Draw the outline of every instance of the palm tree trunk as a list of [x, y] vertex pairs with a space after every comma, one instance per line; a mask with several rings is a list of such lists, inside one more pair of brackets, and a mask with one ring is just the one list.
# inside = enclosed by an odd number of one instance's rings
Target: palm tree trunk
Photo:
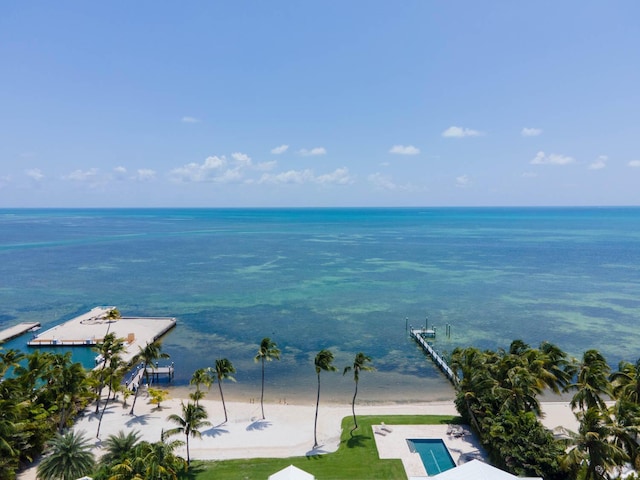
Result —
[[221, 398], [223, 404], [223, 408], [225, 416], [224, 424], [225, 423], [226, 423], [228, 419], [227, 418], [227, 414], [225, 402], [221, 385], [221, 381], [219, 380], [218, 382]]
[[[134, 415], [134, 411], [135, 405], [138, 395], [141, 386], [139, 383], [135, 391], [134, 399], [132, 403], [132, 407], [130, 411], [130, 415]], [[145, 373], [147, 368], [147, 363], [144, 363], [143, 368]]]
[[355, 402], [358, 390], [358, 384], [356, 381], [355, 386], [355, 390], [354, 395], [352, 401], [352, 412], [354, 420], [354, 428], [352, 431], [358, 428], [356, 415], [355, 412]]
[[262, 418], [264, 421], [265, 417], [263, 404], [264, 390], [264, 383], [265, 365], [265, 361], [263, 356], [262, 363], [262, 380], [261, 399], [261, 406]]
[[320, 391], [320, 373], [318, 373], [318, 380], [317, 397], [315, 414], [314, 431], [314, 448], [318, 448], [317, 435], [317, 427], [318, 411], [319, 407]]
[[110, 381], [109, 386], [109, 388], [107, 397], [100, 415], [99, 420], [96, 436], [96, 438], [99, 438], [99, 435], [102, 421], [105, 411], [107, 407], [108, 403], [112, 390], [112, 384]]
[[190, 460], [189, 443], [189, 436], [187, 432], [186, 437], [186, 442], [187, 460], [187, 466], [191, 465], [190, 464]]

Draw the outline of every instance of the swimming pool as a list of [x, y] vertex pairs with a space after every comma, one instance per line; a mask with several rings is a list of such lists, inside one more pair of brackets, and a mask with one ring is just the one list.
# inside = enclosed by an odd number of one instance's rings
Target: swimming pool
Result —
[[436, 475], [440, 473], [453, 468], [456, 466], [448, 450], [441, 439], [407, 439], [411, 452], [417, 452], [420, 456], [427, 473], [429, 476]]

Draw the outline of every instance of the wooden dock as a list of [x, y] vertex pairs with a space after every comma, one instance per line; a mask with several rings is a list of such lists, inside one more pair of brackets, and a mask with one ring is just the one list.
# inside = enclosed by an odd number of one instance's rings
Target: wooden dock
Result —
[[33, 331], [40, 328], [41, 324], [38, 322], [24, 322], [9, 328], [0, 331], [0, 343], [3, 343], [19, 336], [29, 331]]
[[[148, 366], [146, 370], [147, 371], [150, 383], [157, 383], [162, 375], [171, 380], [174, 375], [174, 362], [170, 365], [161, 367], [159, 366], [154, 367]], [[142, 381], [144, 377], [144, 369], [139, 365], [137, 369], [132, 374], [130, 379], [126, 383], [128, 389], [134, 391], [142, 385]]]
[[435, 338], [435, 330], [417, 329], [410, 328], [410, 334], [422, 348], [432, 359], [434, 362], [448, 379], [455, 385], [458, 383], [458, 379], [454, 371], [450, 367], [444, 358], [443, 359], [427, 341], [426, 338]]

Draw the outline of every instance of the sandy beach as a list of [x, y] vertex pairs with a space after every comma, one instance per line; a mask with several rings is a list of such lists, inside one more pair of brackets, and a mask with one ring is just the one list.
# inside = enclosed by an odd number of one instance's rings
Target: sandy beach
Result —
[[[211, 425], [202, 429], [202, 439], [190, 438], [191, 459], [212, 460], [267, 457], [286, 457], [333, 452], [337, 450], [341, 433], [340, 426], [343, 418], [351, 415], [351, 404], [320, 404], [317, 433], [320, 448], [313, 450], [314, 438], [313, 434], [315, 403], [301, 404], [265, 403], [265, 420], [261, 416], [260, 403], [227, 401], [228, 422], [224, 423], [224, 413], [221, 401], [213, 391], [201, 403], [207, 411]], [[103, 442], [109, 435], [136, 430], [142, 439], [153, 442], [159, 441], [162, 431], [176, 426], [166, 419], [172, 412], [181, 415], [181, 403], [189, 401], [184, 388], [175, 391], [183, 395], [167, 399], [160, 408], [149, 403], [145, 392], [141, 392], [136, 404], [135, 415], [129, 415], [132, 398], [128, 401], [129, 407], [124, 407], [120, 401], [111, 403], [105, 413], [100, 432], [100, 438], [96, 438], [98, 418], [90, 407], [74, 426], [75, 431], [84, 433], [94, 446], [97, 458], [101, 455]], [[356, 405], [356, 415], [429, 414], [458, 415], [452, 401], [422, 403], [396, 403], [369, 405]], [[542, 405], [545, 415], [543, 422], [550, 429], [560, 425], [575, 431], [578, 426], [567, 402], [549, 402]], [[18, 480], [35, 480], [35, 467], [18, 474]], [[185, 447], [176, 450], [179, 455], [186, 456]], [[184, 440], [183, 436], [175, 436], [176, 439]]]

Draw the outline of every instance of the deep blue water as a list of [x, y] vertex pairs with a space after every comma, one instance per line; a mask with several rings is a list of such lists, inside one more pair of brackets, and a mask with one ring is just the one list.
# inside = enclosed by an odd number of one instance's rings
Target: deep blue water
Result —
[[[46, 328], [100, 305], [116, 305], [124, 315], [176, 316], [180, 324], [164, 339], [164, 348], [177, 364], [176, 383], [185, 385], [196, 368], [213, 365], [216, 358], [228, 357], [236, 366], [238, 383], [227, 386], [233, 396], [254, 397], [261, 370], [252, 360], [261, 337], [271, 336], [283, 351], [282, 359], [267, 366], [271, 399], [313, 396], [315, 388], [314, 354], [324, 347], [334, 351], [340, 371], [359, 350], [371, 356], [378, 371], [361, 375], [359, 397], [362, 401], [386, 399], [401, 401], [452, 396], [450, 387], [406, 335], [405, 324], [436, 326], [443, 333], [447, 324], [451, 325], [451, 339], [438, 335], [437, 348], [446, 352], [461, 344], [489, 348], [506, 347], [516, 337], [535, 345], [547, 339], [577, 357], [588, 348], [598, 348], [614, 367], [620, 359], [634, 360], [640, 356], [640, 208], [412, 208], [400, 209], [164, 209], [0, 210], [0, 329], [24, 321], [40, 321]], [[337, 374], [323, 374], [323, 392], [337, 399], [351, 392], [354, 379]]]

